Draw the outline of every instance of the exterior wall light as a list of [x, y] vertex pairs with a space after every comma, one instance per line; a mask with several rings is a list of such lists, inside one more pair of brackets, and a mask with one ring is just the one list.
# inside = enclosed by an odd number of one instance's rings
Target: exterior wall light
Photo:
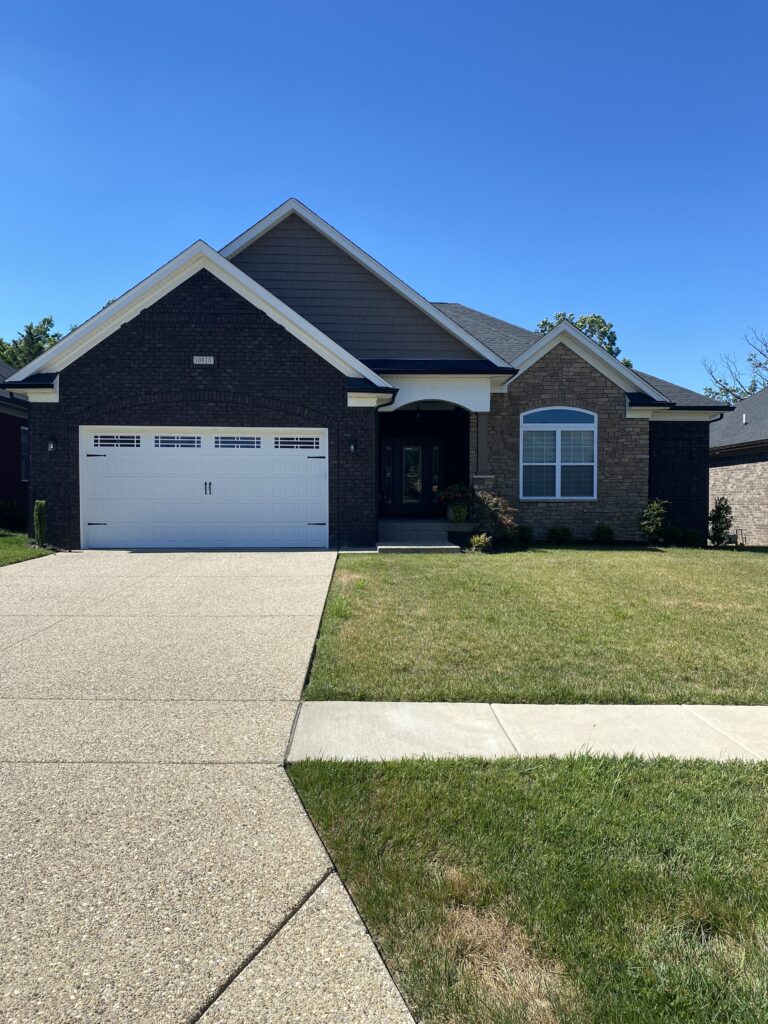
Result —
[[49, 438], [47, 445], [47, 452], [54, 452], [57, 447], [57, 443], [55, 438]]
[[357, 443], [356, 439], [352, 439], [349, 444], [349, 450], [351, 454], [355, 454], [357, 450]]

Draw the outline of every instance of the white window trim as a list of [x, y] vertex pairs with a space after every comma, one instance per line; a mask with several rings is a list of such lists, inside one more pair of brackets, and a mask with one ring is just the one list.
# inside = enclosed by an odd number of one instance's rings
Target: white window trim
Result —
[[[519, 463], [519, 497], [521, 501], [532, 502], [542, 501], [575, 502], [596, 501], [598, 496], [597, 487], [598, 418], [597, 413], [583, 408], [568, 406], [530, 408], [520, 414]], [[561, 485], [561, 434], [562, 430], [571, 431], [580, 429], [592, 429], [594, 434], [593, 441], [593, 463], [570, 463], [566, 465], [593, 465], [593, 494], [589, 496], [564, 496], [560, 495]], [[524, 483], [524, 433], [535, 431], [554, 431], [556, 435], [555, 463], [541, 463], [541, 465], [555, 465], [555, 495], [540, 497], [523, 495]], [[566, 409], [587, 414], [593, 418], [593, 424], [591, 428], [586, 424], [570, 423], [556, 423], [524, 424], [524, 416], [531, 413], [552, 411]]]

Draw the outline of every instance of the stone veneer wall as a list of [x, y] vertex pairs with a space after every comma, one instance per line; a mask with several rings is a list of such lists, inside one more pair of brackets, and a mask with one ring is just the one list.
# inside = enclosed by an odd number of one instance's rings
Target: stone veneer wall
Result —
[[743, 531], [747, 545], [768, 545], [768, 449], [749, 453], [736, 454], [724, 457], [713, 457], [709, 472], [709, 502], [711, 507], [717, 497], [726, 496], [733, 508], [734, 530]]
[[[488, 455], [490, 470], [495, 475], [494, 489], [509, 498], [517, 510], [518, 521], [533, 528], [537, 538], [543, 538], [551, 526], [569, 526], [577, 539], [589, 539], [596, 524], [610, 524], [620, 541], [642, 540], [638, 525], [640, 515], [648, 500], [649, 455], [649, 425], [647, 420], [626, 419], [626, 399], [623, 391], [564, 345], [559, 344], [510, 386], [507, 394], [493, 395], [488, 424]], [[522, 501], [519, 494], [520, 415], [527, 411], [546, 406], [572, 406], [595, 412], [598, 418], [597, 499], [593, 501], [558, 500], [554, 501]]]

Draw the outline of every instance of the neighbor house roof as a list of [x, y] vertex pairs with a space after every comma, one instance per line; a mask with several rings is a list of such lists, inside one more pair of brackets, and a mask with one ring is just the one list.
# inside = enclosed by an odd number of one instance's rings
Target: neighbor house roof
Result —
[[[493, 349], [513, 366], [523, 353], [542, 338], [541, 334], [491, 316], [457, 303], [438, 302], [434, 304], [467, 330]], [[702, 410], [727, 410], [728, 406], [693, 391], [635, 369], [633, 373], [676, 408]], [[645, 396], [640, 392], [633, 392], [629, 396], [632, 405], [644, 404], [659, 405], [659, 399]]]
[[[12, 405], [17, 408], [26, 406], [26, 400], [13, 395], [4, 389], [0, 387], [0, 404], [5, 405]], [[0, 383], [11, 377], [16, 372], [15, 368], [0, 359]]]
[[726, 413], [720, 421], [713, 423], [710, 429], [710, 448], [722, 448], [740, 445], [758, 445], [768, 443], [768, 387], [737, 403], [732, 411]]

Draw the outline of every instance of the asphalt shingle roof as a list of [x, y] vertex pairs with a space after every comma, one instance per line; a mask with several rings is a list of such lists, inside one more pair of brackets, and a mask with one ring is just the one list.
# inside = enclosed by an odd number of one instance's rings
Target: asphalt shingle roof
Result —
[[[541, 338], [541, 334], [496, 318], [460, 304], [454, 303], [435, 302], [433, 304], [481, 342], [486, 345], [513, 366], [520, 354]], [[693, 391], [635, 369], [637, 375], [679, 408], [712, 408], [713, 411], [727, 409], [725, 405]]]
[[721, 420], [710, 426], [710, 448], [716, 448], [744, 444], [757, 444], [768, 441], [768, 387], [737, 403], [732, 412], [726, 412]]

